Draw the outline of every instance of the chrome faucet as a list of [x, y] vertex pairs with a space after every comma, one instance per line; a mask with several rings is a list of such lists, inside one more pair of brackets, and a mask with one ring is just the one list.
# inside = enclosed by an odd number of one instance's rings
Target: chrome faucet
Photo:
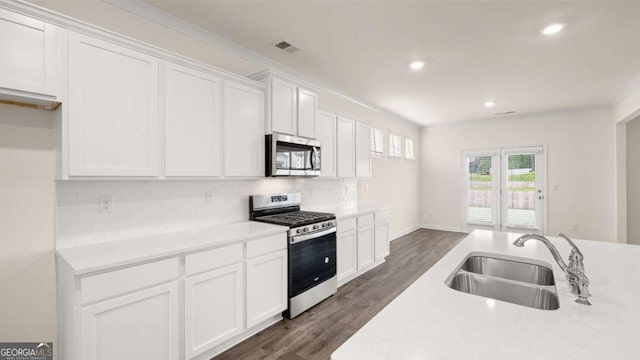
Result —
[[584, 264], [583, 262], [584, 256], [572, 240], [563, 234], [558, 234], [569, 243], [572, 248], [569, 258], [569, 264], [567, 265], [554, 245], [544, 236], [536, 234], [529, 234], [523, 235], [516, 239], [513, 244], [518, 247], [523, 247], [526, 241], [533, 239], [540, 241], [549, 249], [557, 263], [565, 273], [571, 289], [572, 294], [577, 295], [576, 302], [585, 305], [592, 305], [588, 298], [591, 296], [589, 288], [589, 280], [584, 272]]

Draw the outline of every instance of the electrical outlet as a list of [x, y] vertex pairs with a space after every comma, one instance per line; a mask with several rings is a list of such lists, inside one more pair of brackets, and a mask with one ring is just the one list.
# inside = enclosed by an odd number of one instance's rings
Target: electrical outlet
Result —
[[205, 203], [209, 205], [213, 203], [213, 193], [212, 191], [208, 191], [206, 192], [205, 193]]
[[113, 196], [109, 195], [102, 195], [104, 196], [100, 196], [99, 203], [99, 210], [100, 214], [109, 214], [112, 212], [113, 208]]

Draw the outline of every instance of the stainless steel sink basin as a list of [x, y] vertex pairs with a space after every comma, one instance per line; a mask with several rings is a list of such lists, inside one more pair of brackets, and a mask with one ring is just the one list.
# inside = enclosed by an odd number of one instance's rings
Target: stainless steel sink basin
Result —
[[555, 285], [553, 273], [551, 269], [544, 266], [501, 258], [482, 256], [470, 256], [463, 262], [461, 269], [469, 272], [507, 279], [517, 281], [540, 285]]
[[555, 310], [559, 308], [559, 302], [556, 290], [554, 278], [551, 268], [533, 260], [505, 256], [496, 254], [473, 253], [468, 255], [449, 277], [446, 281], [446, 285], [457, 291], [542, 310]]

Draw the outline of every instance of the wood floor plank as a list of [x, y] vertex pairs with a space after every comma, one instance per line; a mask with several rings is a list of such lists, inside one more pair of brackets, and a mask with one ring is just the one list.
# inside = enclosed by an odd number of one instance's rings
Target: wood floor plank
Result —
[[311, 360], [327, 360], [336, 349], [423, 274], [467, 235], [462, 233], [420, 229], [391, 242], [391, 252], [385, 263], [353, 280], [340, 288], [336, 294], [292, 320], [285, 319], [239, 344], [214, 358], [216, 360], [262, 359]]

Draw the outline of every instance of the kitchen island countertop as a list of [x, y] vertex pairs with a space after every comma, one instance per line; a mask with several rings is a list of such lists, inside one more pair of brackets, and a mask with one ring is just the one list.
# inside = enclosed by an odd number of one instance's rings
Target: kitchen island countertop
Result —
[[[461, 242], [332, 354], [331, 360], [364, 359], [370, 360], [383, 359], [406, 360], [429, 359], [594, 359], [632, 359], [640, 357], [640, 287], [640, 246], [580, 240], [575, 241], [585, 256], [585, 271], [591, 282], [592, 306], [586, 306], [575, 303], [564, 275], [545, 246], [538, 241], [528, 241], [522, 249], [511, 244], [520, 234], [476, 230]], [[445, 285], [445, 281], [470, 252], [487, 252], [534, 259], [545, 262], [553, 269], [560, 306], [557, 310], [540, 310], [455, 291]], [[569, 245], [562, 238], [550, 238], [566, 260], [570, 250]]]

